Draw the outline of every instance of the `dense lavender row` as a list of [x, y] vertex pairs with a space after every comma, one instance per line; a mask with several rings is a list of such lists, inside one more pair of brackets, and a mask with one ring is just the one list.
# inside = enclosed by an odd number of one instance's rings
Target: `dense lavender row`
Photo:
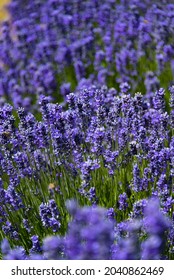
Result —
[[[75, 260], [100, 259], [109, 259], [118, 260], [122, 259], [133, 260], [164, 259], [166, 258], [165, 253], [168, 248], [168, 245], [165, 238], [165, 232], [171, 228], [171, 222], [159, 211], [159, 204], [157, 199], [151, 199], [145, 208], [144, 219], [135, 220], [116, 225], [112, 216], [105, 210], [99, 207], [87, 207], [79, 208], [77, 204], [73, 201], [69, 201], [67, 206], [73, 218], [73, 220], [69, 223], [67, 235], [63, 237], [57, 236], [51, 236], [44, 239], [42, 247], [37, 235], [31, 236], [32, 244], [29, 256], [23, 247], [18, 247], [14, 249], [11, 249], [8, 241], [5, 238], [1, 245], [2, 252], [5, 260], [25, 260], [29, 259], [36, 260], [48, 260], [53, 259], [57, 260], [66, 259]], [[140, 237], [146, 236], [147, 237], [146, 241], [140, 241]], [[156, 214], [152, 217], [152, 210]]]
[[42, 93], [51, 97], [53, 101], [62, 101], [64, 96], [68, 93], [83, 86], [88, 86], [94, 83], [102, 85], [106, 84], [110, 87], [118, 87], [120, 82], [128, 82], [132, 87], [132, 92], [138, 91], [150, 93], [161, 86], [167, 88], [173, 79], [174, 65], [174, 41], [173, 37], [174, 27], [174, 6], [171, 1], [156, 1], [146, 0], [141, 2], [136, 0], [123, 1], [109, 0], [88, 0], [84, 1], [76, 0], [71, 1], [53, 0], [46, 1], [42, 0], [12, 0], [9, 6], [10, 16], [10, 21], [4, 22], [1, 29], [0, 54], [0, 87], [1, 105], [5, 101], [14, 103], [15, 108], [22, 106], [33, 111], [37, 106], [39, 97]]
[[0, 245], [0, 258], [5, 259], [164, 259], [174, 259], [174, 189], [174, 80], [174, 5], [171, 0], [155, 1], [119, 0], [72, 0], [12, 0], [8, 7], [10, 16], [9, 20], [1, 24], [0, 41]]
[[[0, 139], [1, 207], [0, 211], [1, 233], [2, 238], [7, 237], [12, 246], [16, 245], [24, 247], [28, 253], [32, 250], [32, 243], [36, 245], [38, 241], [51, 234], [59, 234], [58, 241], [63, 242], [60, 236], [65, 236], [65, 240], [73, 248], [68, 251], [64, 251], [65, 258], [161, 258], [171, 258], [173, 254], [173, 244], [174, 234], [173, 213], [174, 139], [173, 135], [174, 87], [170, 87], [170, 113], [165, 112], [165, 93], [163, 89], [155, 92], [153, 98], [136, 93], [134, 97], [129, 92], [129, 87], [126, 82], [120, 85], [120, 92], [103, 86], [99, 88], [94, 86], [67, 95], [66, 106], [50, 103], [48, 97], [41, 96], [40, 101], [41, 120], [39, 121], [30, 113], [25, 112], [24, 109], [18, 108], [18, 116], [14, 117], [13, 112], [13, 107], [7, 104], [0, 110]], [[91, 205], [91, 208], [86, 208], [78, 211], [74, 209], [74, 222], [70, 223], [68, 234], [67, 227], [70, 219], [66, 206], [67, 199], [76, 199], [80, 205]], [[96, 205], [105, 206], [109, 220], [117, 221], [115, 228], [111, 230], [111, 223], [104, 219], [104, 212]], [[94, 242], [95, 248], [81, 244], [79, 238], [86, 243]], [[158, 198], [162, 212], [149, 210], [154, 207], [158, 208]], [[154, 202], [149, 204], [148, 200], [151, 196], [155, 198]], [[88, 236], [92, 229], [96, 234]], [[132, 226], [131, 231], [127, 226], [130, 222]], [[139, 248], [134, 248], [134, 244], [140, 244]], [[171, 220], [169, 224], [164, 216]], [[83, 229], [84, 222], [88, 228]], [[113, 255], [109, 250], [113, 247]], [[170, 229], [165, 236], [165, 230]], [[103, 238], [107, 235], [107, 242]], [[88, 248], [93, 251], [87, 253]], [[122, 240], [125, 235], [128, 239]], [[164, 245], [167, 235], [167, 243]], [[95, 238], [91, 242], [89, 238]], [[147, 233], [145, 228], [147, 222]], [[100, 222], [103, 226], [98, 226]]]

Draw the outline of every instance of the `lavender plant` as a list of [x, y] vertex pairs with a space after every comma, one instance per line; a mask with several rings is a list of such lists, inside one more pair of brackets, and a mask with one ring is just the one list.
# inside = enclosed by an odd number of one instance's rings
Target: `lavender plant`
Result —
[[1, 24], [0, 47], [0, 230], [1, 258], [9, 260], [14, 259], [57, 259], [174, 259], [174, 205], [173, 188], [174, 166], [174, 103], [173, 68], [174, 46], [173, 38], [174, 24], [174, 6], [172, 1], [164, 0], [159, 2], [147, 0], [142, 3], [136, 0], [79, 1], [57, 0], [42, 1], [28, 0], [24, 2], [20, 0], [12, 0], [8, 7], [10, 19]]
[[[93, 259], [116, 259], [114, 260], [123, 259], [157, 259], [161, 258], [164, 249], [167, 243], [163, 235], [170, 228], [170, 224], [166, 216], [159, 211], [158, 200], [149, 201], [149, 206], [145, 209], [146, 211], [145, 216], [147, 228], [147, 232], [151, 234], [146, 241], [142, 242], [138, 233], [144, 232], [142, 220], [131, 220], [124, 223], [124, 226], [120, 224], [116, 224], [113, 219], [108, 219], [106, 210], [99, 207], [87, 207], [79, 208], [75, 201], [68, 201], [67, 206], [73, 218], [73, 219], [69, 224], [67, 233], [63, 238], [58, 235], [48, 237], [44, 239], [42, 247], [40, 246], [37, 235], [32, 237], [32, 241], [33, 245], [28, 256], [27, 252], [21, 247], [16, 247], [15, 249], [11, 249], [7, 240], [5, 238], [1, 245], [4, 259], [9, 260], [20, 260], [35, 259], [46, 260], [53, 259], [57, 260], [66, 259], [80, 260]], [[156, 222], [151, 224], [152, 218], [148, 213], [151, 209], [152, 206], [157, 212], [158, 220], [160, 227]], [[122, 236], [121, 227], [127, 234], [126, 238]]]
[[[1, 234], [2, 238], [7, 237], [12, 245], [23, 246], [27, 253], [39, 250], [38, 241], [51, 234], [59, 234], [60, 238], [66, 234], [70, 216], [66, 209], [65, 202], [69, 199], [76, 199], [81, 206], [86, 205], [94, 207], [102, 206], [108, 209], [108, 219], [120, 223], [133, 219], [143, 219], [148, 197], [157, 197], [160, 201], [162, 211], [172, 220], [173, 200], [172, 192], [173, 188], [172, 177], [173, 140], [170, 115], [165, 110], [164, 91], [161, 89], [155, 93], [152, 104], [146, 107], [148, 96], [144, 96], [138, 93], [133, 97], [127, 92], [123, 94], [123, 84], [120, 93], [104, 86], [100, 88], [93, 86], [85, 90], [80, 90], [67, 96], [67, 106], [63, 107], [58, 104], [49, 103], [49, 98], [42, 96], [40, 100], [40, 110], [42, 117], [41, 121], [37, 120], [33, 115], [20, 108], [18, 110], [18, 117], [13, 117], [13, 107], [7, 104], [2, 108], [1, 113], [1, 199]], [[75, 219], [74, 223], [70, 224], [71, 229], [78, 232], [79, 230]], [[108, 258], [108, 254], [101, 256], [97, 250], [95, 258]], [[86, 258], [79, 252], [76, 257], [68, 255], [68, 258]], [[158, 222], [156, 216], [152, 217], [160, 228], [160, 213]], [[150, 238], [157, 238], [153, 231], [146, 232], [151, 234]], [[165, 235], [157, 230], [159, 238], [163, 239]], [[71, 246], [77, 246], [78, 241], [73, 241]], [[135, 237], [134, 230], [131, 234], [132, 242]], [[149, 243], [145, 241], [143, 246], [144, 250]], [[174, 88], [171, 88], [171, 101]], [[132, 252], [128, 258], [132, 258]]]
[[43, 94], [51, 97], [54, 102], [62, 102], [68, 93], [78, 88], [86, 87], [92, 84], [107, 85], [118, 89], [121, 82], [127, 82], [131, 85], [132, 93], [139, 91], [143, 93], [147, 91], [149, 95], [161, 87], [167, 88], [173, 80], [173, 72], [174, 50], [173, 46], [174, 8], [172, 1], [143, 1], [143, 4], [136, 0], [122, 1], [113, 0], [107, 1], [81, 1], [77, 0], [69, 1], [52, 0], [46, 1], [30, 0], [24, 1], [12, 0], [8, 7], [11, 19], [1, 24], [0, 56], [1, 61], [0, 70], [0, 92], [2, 105], [6, 101], [12, 103], [16, 108], [21, 106], [31, 111], [37, 111], [39, 96]]

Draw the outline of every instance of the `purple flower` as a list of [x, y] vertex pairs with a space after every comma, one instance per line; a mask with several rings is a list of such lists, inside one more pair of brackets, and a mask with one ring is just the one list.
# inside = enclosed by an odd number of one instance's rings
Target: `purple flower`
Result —
[[1, 250], [3, 255], [7, 255], [10, 251], [11, 247], [10, 249], [10, 245], [7, 239], [3, 239], [3, 241], [1, 243]]
[[[170, 223], [167, 217], [160, 211], [159, 207], [159, 203], [158, 199], [154, 198], [152, 198], [148, 203], [145, 209], [145, 226], [148, 233], [156, 235], [161, 236], [169, 229], [170, 225]], [[153, 212], [153, 216], [152, 214]]]
[[42, 223], [46, 228], [50, 228], [54, 231], [52, 232], [58, 232], [60, 228], [61, 225], [58, 219], [59, 219], [59, 213], [57, 207], [57, 206], [54, 200], [50, 200], [49, 203], [45, 204], [43, 202], [40, 206], [39, 212]]
[[113, 223], [109, 220], [106, 219], [106, 214], [104, 210], [98, 207], [91, 208], [89, 207], [85, 207], [77, 210], [74, 217], [73, 221], [69, 223], [69, 229], [67, 234], [65, 243], [66, 245], [67, 255], [68, 259], [109, 259], [110, 255], [110, 248], [112, 244], [113, 240]]
[[32, 248], [30, 249], [30, 253], [33, 253], [31, 254], [36, 253], [41, 253], [42, 252], [42, 248], [41, 248], [38, 236], [35, 235], [31, 237], [32, 243]]
[[7, 260], [26, 260], [27, 258], [25, 250], [21, 247], [18, 247], [12, 250], [6, 255], [5, 255], [4, 259]]
[[59, 259], [63, 259], [64, 257], [64, 242], [63, 238], [62, 238], [58, 236], [51, 236], [46, 238], [45, 238], [43, 242], [43, 253], [46, 259], [54, 260]]
[[160, 254], [162, 242], [162, 240], [159, 236], [155, 235], [151, 235], [144, 243], [143, 241], [142, 248], [142, 259], [145, 260], [159, 260], [161, 258]]
[[120, 194], [118, 200], [119, 206], [119, 210], [122, 210], [123, 211], [127, 209], [128, 205], [128, 198], [126, 193], [122, 193], [124, 194]]

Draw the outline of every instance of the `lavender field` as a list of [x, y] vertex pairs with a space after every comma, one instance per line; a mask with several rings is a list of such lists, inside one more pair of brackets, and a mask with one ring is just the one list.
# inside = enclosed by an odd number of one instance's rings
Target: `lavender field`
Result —
[[134, 0], [12, 0], [8, 6], [8, 20], [1, 22], [0, 33], [0, 259], [11, 260], [105, 260], [143, 260], [174, 259], [174, 4], [172, 0], [146, 0], [142, 1]]

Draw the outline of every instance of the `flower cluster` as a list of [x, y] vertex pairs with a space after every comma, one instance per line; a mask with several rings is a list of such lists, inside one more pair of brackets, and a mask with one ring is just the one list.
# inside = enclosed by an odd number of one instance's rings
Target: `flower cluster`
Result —
[[0, 32], [0, 245], [0, 257], [4, 259], [77, 259], [174, 259], [174, 195], [174, 87], [173, 83], [174, 65], [174, 5], [171, 0], [157, 1], [147, 0], [142, 2], [135, 0], [88, 0], [84, 1], [74, 0], [12, 0], [8, 6], [9, 20], [1, 23]]
[[[47, 260], [52, 259], [56, 260], [65, 259], [75, 260], [98, 259], [147, 259], [159, 259], [164, 251], [167, 244], [163, 234], [168, 232], [170, 228], [170, 223], [166, 216], [159, 211], [159, 201], [153, 198], [145, 210], [145, 223], [147, 227], [146, 231], [151, 235], [149, 237], [145, 242], [141, 243], [137, 232], [144, 234], [143, 224], [143, 220], [131, 220], [121, 226], [127, 234], [127, 238], [121, 236], [120, 228], [121, 224], [117, 224], [112, 220], [108, 219], [107, 212], [104, 208], [96, 207], [86, 207], [81, 208], [73, 201], [68, 201], [67, 206], [73, 218], [73, 219], [69, 224], [67, 233], [64, 237], [56, 236], [50, 236], [44, 239], [41, 247], [37, 236], [32, 236], [32, 241], [33, 245], [29, 255], [27, 253], [24, 248], [18, 247], [11, 249], [8, 242], [5, 238], [1, 245], [2, 252], [5, 260], [17, 260], [36, 259]], [[154, 225], [151, 216], [151, 211], [152, 209], [158, 212], [154, 219], [157, 217]]]
[[[174, 15], [174, 6], [172, 1], [154, 1], [146, 0], [141, 3], [136, 0], [123, 1], [112, 0], [82, 1], [78, 0], [70, 1], [51, 0], [47, 1], [27, 0], [24, 5], [22, 0], [12, 0], [8, 7], [10, 14], [10, 21], [5, 21], [1, 26], [0, 54], [1, 63], [0, 68], [0, 88], [1, 104], [5, 100], [13, 103], [15, 107], [22, 106], [29, 110], [37, 109], [37, 101], [41, 93], [49, 96], [56, 101], [61, 101], [66, 94], [75, 89], [92, 83], [103, 84], [107, 83], [110, 87], [121, 82], [129, 82], [134, 90], [144, 91], [144, 86], [150, 96], [154, 90], [159, 89], [159, 82], [164, 86], [168, 86], [172, 79], [172, 74], [174, 70], [174, 49], [173, 45]], [[168, 76], [164, 75], [167, 71]]]
[[[171, 118], [172, 110], [168, 114], [165, 110], [165, 92], [161, 89], [155, 93], [150, 106], [149, 96], [137, 93], [133, 97], [127, 92], [123, 94], [122, 92], [126, 85], [122, 84], [120, 92], [105, 86], [100, 87], [92, 86], [67, 95], [66, 107], [56, 104], [50, 103], [47, 97], [41, 95], [40, 104], [41, 120], [37, 120], [33, 115], [20, 108], [18, 110], [18, 117], [13, 117], [13, 107], [7, 104], [1, 109], [0, 141], [1, 183], [1, 217], [2, 235], [15, 240], [16, 244], [32, 251], [37, 247], [38, 238], [42, 239], [45, 235], [57, 233], [66, 235], [69, 218], [65, 203], [67, 199], [73, 198], [83, 204], [93, 205], [94, 209], [98, 204], [107, 208], [107, 216], [111, 222], [116, 219], [118, 223], [126, 223], [130, 219], [135, 219], [134, 225], [138, 219], [147, 219], [147, 239], [143, 244], [144, 248], [143, 259], [150, 255], [148, 247], [151, 241], [163, 239], [168, 225], [157, 210], [144, 210], [148, 204], [147, 199], [151, 196], [160, 200], [162, 212], [172, 219], [174, 200], [172, 195], [173, 183], [173, 142]], [[85, 243], [91, 252], [83, 253], [84, 247], [77, 249], [77, 245], [84, 237], [80, 235], [81, 220], [91, 216], [88, 212], [89, 208], [84, 208], [84, 216], [74, 216], [74, 221], [68, 225], [71, 233], [69, 245], [67, 245], [68, 258], [90, 258], [90, 254], [95, 258], [108, 258], [107, 249], [96, 248], [92, 249]], [[94, 231], [93, 237], [95, 242], [95, 234], [99, 234], [97, 228], [102, 231], [102, 225], [97, 226], [97, 220], [92, 227], [92, 221], [88, 221], [91, 225], [90, 232]], [[128, 257], [121, 246], [123, 254], [119, 253], [120, 258], [133, 258], [134, 250]], [[130, 229], [130, 235], [134, 239], [137, 229]], [[163, 245], [163, 241], [161, 241], [157, 249], [161, 253]], [[74, 215], [78, 212], [75, 207], [71, 207]], [[172, 101], [173, 95], [173, 87], [170, 88]], [[171, 230], [169, 239], [172, 240], [173, 235]], [[107, 234], [115, 232], [113, 230], [109, 230]], [[107, 236], [108, 243], [112, 238]], [[158, 208], [155, 201], [153, 207]], [[137, 243], [136, 239], [129, 242]], [[114, 253], [121, 249], [115, 248]], [[154, 229], [148, 223], [153, 223]], [[28, 243], [24, 242], [27, 237]], [[10, 211], [14, 215], [9, 215]], [[153, 212], [153, 216], [148, 215]], [[172, 251], [172, 246], [168, 249]], [[31, 240], [33, 245], [31, 249]]]

